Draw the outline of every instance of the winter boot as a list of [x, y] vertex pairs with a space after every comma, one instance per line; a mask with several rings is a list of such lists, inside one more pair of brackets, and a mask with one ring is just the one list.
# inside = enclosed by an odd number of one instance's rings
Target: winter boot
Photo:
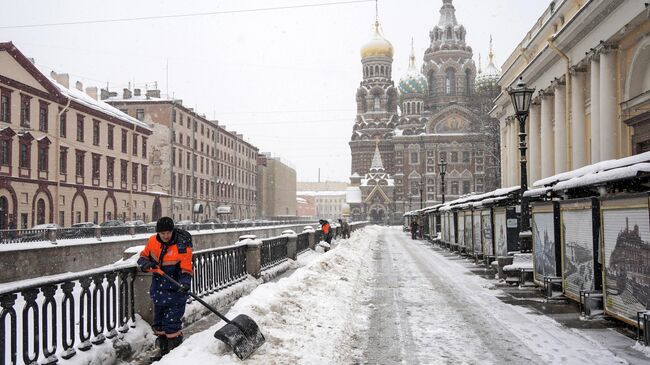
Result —
[[183, 336], [182, 334], [180, 335], [172, 338], [168, 338], [168, 352], [179, 346], [180, 346], [183, 341]]
[[156, 341], [155, 339], [155, 344], [157, 348], [156, 353], [155, 353], [151, 356], [150, 357], [150, 361], [157, 361], [159, 360], [170, 351], [169, 345], [169, 341], [166, 335], [158, 335]]

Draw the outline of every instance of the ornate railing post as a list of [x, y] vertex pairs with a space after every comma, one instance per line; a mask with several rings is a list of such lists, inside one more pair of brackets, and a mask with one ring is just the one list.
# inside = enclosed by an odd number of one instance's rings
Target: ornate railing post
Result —
[[[21, 293], [25, 302], [22, 312], [22, 345], [23, 361], [27, 364], [37, 363], [36, 362], [39, 356], [39, 317], [38, 304], [35, 302], [39, 292], [39, 288], [30, 288], [22, 291]], [[33, 345], [33, 355], [29, 352], [30, 334]], [[29, 311], [32, 310], [32, 320], [29, 319]], [[30, 321], [32, 325], [31, 329], [27, 327]]]
[[262, 240], [251, 240], [246, 245], [246, 267], [247, 273], [256, 278], [259, 278], [261, 273], [261, 252]]
[[62, 358], [67, 359], [71, 358], [76, 354], [76, 350], [74, 349], [75, 337], [75, 301], [73, 291], [75, 284], [74, 282], [64, 282], [61, 286], [63, 293], [63, 297], [61, 305], [61, 309], [62, 319], [61, 323], [62, 327], [62, 343], [64, 351], [61, 355]]
[[[43, 353], [46, 358], [41, 364], [54, 364], [58, 361], [55, 355], [57, 348], [57, 304], [54, 296], [57, 289], [57, 285], [46, 285], [41, 288], [44, 298], [41, 309], [42, 309], [42, 345]], [[51, 308], [51, 317], [48, 319], [48, 307]], [[49, 325], [51, 325], [51, 331], [48, 330]], [[51, 333], [51, 337], [47, 335]]]
[[[0, 345], [0, 359], [3, 360], [9, 358], [11, 364], [16, 364], [17, 360], [17, 318], [14, 306], [17, 296], [16, 294], [8, 294], [0, 297], [0, 305], [3, 309], [0, 313]], [[10, 323], [10, 331], [8, 332], [6, 330], [7, 317], [9, 317]], [[10, 344], [9, 348], [10, 354], [8, 358], [6, 352], [6, 343]], [[9, 338], [5, 337], [8, 333]]]
[[287, 242], [287, 257], [292, 260], [296, 260], [298, 251], [297, 248], [297, 244], [298, 236], [294, 233], [286, 233], [288, 234], [283, 234], [283, 236], [287, 237], [288, 241]]
[[133, 300], [133, 306], [132, 310], [139, 314], [147, 323], [152, 324], [153, 322], [153, 305], [149, 294], [152, 278], [152, 274], [150, 273], [137, 272], [133, 281], [131, 297]]
[[314, 250], [315, 250], [316, 244], [317, 244], [316, 239], [316, 235], [315, 231], [309, 231], [308, 234], [309, 249]]

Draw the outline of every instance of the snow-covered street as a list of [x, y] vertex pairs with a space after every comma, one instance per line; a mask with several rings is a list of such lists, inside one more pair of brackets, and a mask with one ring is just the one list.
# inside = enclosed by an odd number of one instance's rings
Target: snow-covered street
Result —
[[[263, 284], [241, 299], [231, 308], [229, 317], [245, 312], [256, 320], [267, 339], [266, 343], [245, 362], [249, 364], [484, 364], [628, 364], [585, 331], [566, 327], [547, 317], [522, 306], [509, 305], [498, 297], [505, 294], [490, 281], [469, 272], [467, 261], [451, 257], [425, 241], [413, 241], [398, 228], [372, 226], [354, 233], [351, 239], [338, 241], [334, 249], [324, 254], [312, 254], [305, 266], [279, 281]], [[192, 336], [163, 359], [159, 364], [241, 364], [240, 360], [223, 344], [213, 337], [213, 333], [222, 326], [222, 321], [207, 330]], [[650, 360], [642, 355], [641, 363]]]

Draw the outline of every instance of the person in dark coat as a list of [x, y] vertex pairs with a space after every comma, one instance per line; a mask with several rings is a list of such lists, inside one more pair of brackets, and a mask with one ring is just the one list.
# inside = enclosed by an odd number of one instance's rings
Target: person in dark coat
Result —
[[411, 223], [410, 229], [411, 231], [411, 235], [413, 240], [417, 239], [417, 235], [419, 224], [416, 218]]
[[339, 219], [340, 228], [342, 233], [342, 237], [343, 239], [350, 238], [350, 228], [348, 222], [341, 219]]
[[[152, 283], [149, 291], [154, 307], [154, 316], [152, 328], [156, 337], [157, 353], [151, 357], [151, 361], [157, 361], [174, 348], [180, 345], [183, 341], [182, 326], [182, 319], [193, 275], [192, 260], [192, 237], [190, 233], [184, 230], [174, 227], [174, 221], [168, 217], [162, 217], [156, 223], [156, 234], [150, 237], [138, 260], [138, 265], [143, 272], [153, 271]], [[161, 271], [182, 284], [180, 288], [159, 274]]]
[[323, 234], [323, 240], [329, 244], [331, 244], [332, 238], [332, 229], [328, 221], [323, 219], [320, 220], [321, 227]]

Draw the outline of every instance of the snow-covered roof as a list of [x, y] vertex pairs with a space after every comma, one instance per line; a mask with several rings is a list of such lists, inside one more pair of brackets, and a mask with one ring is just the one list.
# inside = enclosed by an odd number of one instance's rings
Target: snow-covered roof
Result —
[[297, 203], [302, 204], [308, 204], [307, 200], [303, 199], [305, 198], [297, 197], [296, 200]]
[[347, 192], [345, 191], [297, 191], [296, 194], [298, 196], [345, 196]]
[[594, 164], [585, 166], [574, 170], [554, 175], [534, 182], [532, 186], [539, 187], [555, 184], [556, 183], [574, 178], [596, 173], [602, 171], [609, 170], [644, 162], [650, 162], [650, 152], [647, 152], [619, 159], [602, 161]]
[[44, 70], [39, 69], [40, 72], [65, 96], [78, 103], [95, 110], [137, 126], [150, 130], [153, 129], [146, 123], [130, 116], [129, 115], [110, 105], [103, 101], [97, 100], [93, 98], [84, 92], [73, 88], [67, 88], [63, 85], [59, 83]]
[[640, 173], [650, 173], [650, 163], [639, 163], [634, 165], [611, 169], [606, 171], [600, 171], [595, 173], [591, 173], [578, 177], [574, 177], [568, 180], [562, 181], [553, 186], [553, 190], [556, 191], [580, 187], [590, 185], [596, 185], [608, 182], [625, 179], [637, 176]]
[[346, 201], [348, 204], [353, 203], [361, 203], [362, 201], [362, 197], [361, 190], [357, 187], [348, 187], [346, 191]]

